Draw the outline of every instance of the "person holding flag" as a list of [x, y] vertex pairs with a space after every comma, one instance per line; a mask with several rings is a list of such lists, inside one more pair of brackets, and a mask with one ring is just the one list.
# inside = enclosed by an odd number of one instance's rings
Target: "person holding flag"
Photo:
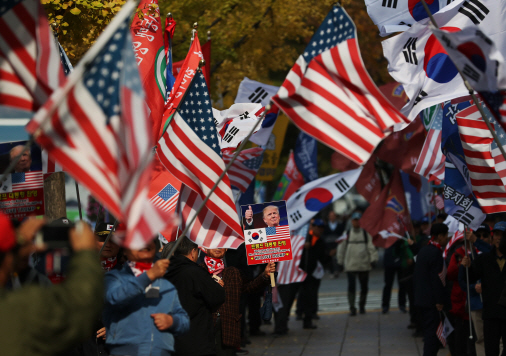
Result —
[[413, 278], [414, 280], [415, 306], [420, 307], [420, 313], [423, 318], [424, 346], [423, 356], [436, 356], [440, 347], [440, 341], [438, 337], [437, 331], [441, 321], [441, 313], [445, 305], [449, 306], [449, 295], [448, 297], [445, 290], [446, 278], [446, 267], [444, 261], [443, 254], [444, 248], [448, 242], [448, 226], [442, 223], [436, 223], [432, 225], [430, 232], [431, 239], [428, 245], [422, 248], [418, 254]]

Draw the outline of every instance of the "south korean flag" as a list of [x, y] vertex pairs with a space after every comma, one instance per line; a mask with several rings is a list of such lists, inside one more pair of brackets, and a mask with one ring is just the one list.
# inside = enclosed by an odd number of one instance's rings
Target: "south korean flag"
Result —
[[267, 242], [267, 240], [265, 228], [261, 228], [259, 229], [254, 229], [246, 230], [245, 233], [245, 243], [248, 245]]

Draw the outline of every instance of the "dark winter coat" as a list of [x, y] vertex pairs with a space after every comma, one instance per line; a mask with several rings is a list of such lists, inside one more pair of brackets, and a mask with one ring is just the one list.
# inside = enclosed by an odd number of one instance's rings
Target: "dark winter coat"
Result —
[[175, 337], [176, 355], [193, 356], [215, 354], [215, 331], [213, 319], [213, 314], [225, 301], [225, 289], [218, 284], [205, 269], [185, 257], [180, 255], [171, 257], [169, 269], [165, 277], [175, 286], [178, 291], [180, 301], [190, 318], [190, 331], [184, 335]]

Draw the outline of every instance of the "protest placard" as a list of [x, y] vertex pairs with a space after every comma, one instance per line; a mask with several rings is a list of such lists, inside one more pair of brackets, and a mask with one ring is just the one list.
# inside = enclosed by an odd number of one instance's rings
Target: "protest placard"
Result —
[[250, 265], [291, 260], [292, 256], [290, 236], [290, 228], [288, 223], [285, 200], [260, 204], [243, 205], [241, 208], [248, 264]]
[[44, 215], [43, 176], [41, 154], [40, 148], [35, 146], [25, 152], [22, 151], [27, 141], [17, 141], [15, 142], [0, 143], [0, 173], [5, 171], [11, 160], [22, 152], [23, 154], [12, 172], [3, 183], [0, 183], [0, 211], [8, 215], [13, 219], [20, 220], [29, 215]]

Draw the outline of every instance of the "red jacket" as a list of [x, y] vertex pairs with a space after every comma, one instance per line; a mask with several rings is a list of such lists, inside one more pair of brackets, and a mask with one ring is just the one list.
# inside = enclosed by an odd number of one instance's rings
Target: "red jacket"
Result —
[[469, 320], [466, 305], [467, 296], [466, 292], [462, 290], [458, 282], [458, 278], [459, 270], [460, 263], [465, 254], [464, 246], [462, 246], [455, 251], [451, 258], [449, 266], [447, 270], [447, 280], [453, 282], [451, 293], [451, 301], [452, 307], [450, 311], [453, 315], [457, 316], [465, 320]]

